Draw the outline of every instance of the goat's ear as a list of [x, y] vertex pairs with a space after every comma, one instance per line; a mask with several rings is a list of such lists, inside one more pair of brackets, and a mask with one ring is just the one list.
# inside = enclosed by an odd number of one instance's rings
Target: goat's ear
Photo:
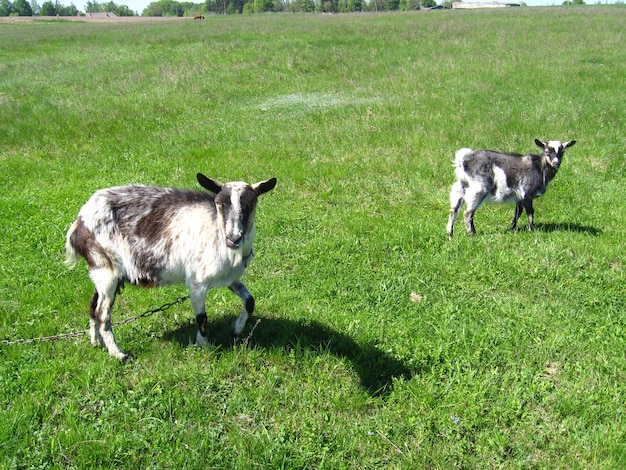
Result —
[[219, 193], [223, 185], [218, 182], [207, 177], [201, 173], [197, 173], [197, 179], [200, 185], [209, 191], [215, 194]]
[[577, 140], [571, 140], [573, 141], [569, 141], [563, 144], [563, 148], [566, 149], [575, 145], [576, 141]]
[[270, 191], [271, 190], [276, 186], [277, 180], [275, 177], [274, 178], [251, 185], [252, 189], [259, 195], [263, 194]]
[[543, 149], [545, 148], [547, 144], [538, 139], [535, 139], [535, 144], [539, 147]]

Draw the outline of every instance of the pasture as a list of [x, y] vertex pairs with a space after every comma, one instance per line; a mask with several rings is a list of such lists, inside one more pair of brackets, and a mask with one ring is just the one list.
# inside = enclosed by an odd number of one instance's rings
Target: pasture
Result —
[[[33, 344], [0, 345], [0, 468], [460, 468], [624, 468], [626, 464], [626, 204], [625, 8], [600, 6], [345, 15], [257, 15], [168, 22], [99, 23], [30, 21], [0, 24], [0, 339], [31, 338], [87, 329], [88, 302], [93, 291], [84, 260], [71, 272], [63, 265], [65, 234], [82, 205], [97, 188], [131, 183], [196, 188], [197, 171], [221, 181], [279, 179], [275, 189], [258, 201], [255, 258], [243, 278], [256, 300], [256, 310], [243, 332], [244, 341], [234, 346], [227, 333], [242, 304], [227, 288], [208, 292], [207, 307], [213, 347], [194, 347], [196, 326], [189, 302], [115, 328], [117, 342], [133, 359], [123, 364], [90, 345], [88, 336]], [[528, 231], [524, 214], [515, 233], [508, 230], [514, 207], [485, 204], [476, 215], [477, 236], [469, 238], [459, 221], [452, 241], [445, 235], [454, 152], [463, 147], [534, 153], [534, 139], [576, 141], [544, 196], [535, 201], [535, 232]], [[187, 294], [184, 286], [150, 289], [127, 286], [117, 299], [112, 320], [124, 320]]]

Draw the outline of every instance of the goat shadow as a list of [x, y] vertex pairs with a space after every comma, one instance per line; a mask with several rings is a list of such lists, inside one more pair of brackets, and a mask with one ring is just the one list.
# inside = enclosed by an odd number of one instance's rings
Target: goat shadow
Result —
[[[413, 375], [410, 369], [401, 361], [392, 357], [370, 344], [360, 344], [348, 335], [335, 331], [324, 325], [314, 321], [306, 323], [285, 319], [260, 318], [255, 316], [248, 319], [248, 325], [241, 337], [242, 342], [247, 340], [247, 346], [255, 348], [279, 348], [287, 352], [298, 348], [313, 351], [327, 351], [340, 358], [347, 358], [358, 375], [361, 387], [374, 397], [386, 396], [390, 393], [394, 378], [410, 379]], [[214, 319], [207, 324], [209, 341], [218, 348], [229, 349], [236, 347], [229, 333], [235, 317], [229, 316]], [[181, 326], [173, 331], [165, 333], [161, 339], [174, 342], [184, 348], [194, 344], [197, 329], [196, 322]]]
[[535, 230], [543, 232], [564, 232], [566, 231], [580, 233], [584, 233], [595, 236], [602, 234], [602, 230], [594, 228], [594, 227], [568, 223], [536, 223], [535, 226]]

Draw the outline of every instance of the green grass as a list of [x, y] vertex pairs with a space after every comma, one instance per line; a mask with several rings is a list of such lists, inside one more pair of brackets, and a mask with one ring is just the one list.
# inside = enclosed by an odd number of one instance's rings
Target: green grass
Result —
[[[625, 316], [626, 152], [624, 10], [623, 6], [345, 15], [268, 15], [179, 22], [96, 24], [41, 22], [3, 24], [0, 33], [0, 339], [28, 338], [85, 329], [91, 286], [84, 263], [71, 272], [62, 264], [65, 233], [83, 203], [97, 188], [134, 182], [193, 188], [198, 170], [221, 181], [278, 178], [278, 186], [258, 203], [256, 257], [244, 279], [257, 300], [257, 311], [245, 331], [247, 345], [231, 346], [227, 331], [241, 304], [228, 290], [210, 291], [207, 306], [216, 347], [200, 351], [192, 345], [196, 329], [189, 303], [115, 329], [119, 345], [135, 359], [123, 365], [89, 344], [88, 338], [0, 347], [0, 467], [5, 468], [545, 468], [623, 468], [626, 464]], [[459, 223], [452, 242], [445, 235], [454, 151], [463, 146], [527, 152], [535, 139], [578, 140], [546, 194], [535, 203], [538, 231], [507, 232], [513, 207], [486, 205], [476, 215], [477, 237], [468, 237]], [[114, 321], [127, 318], [185, 294], [183, 286], [148, 291], [128, 286], [115, 304]]]

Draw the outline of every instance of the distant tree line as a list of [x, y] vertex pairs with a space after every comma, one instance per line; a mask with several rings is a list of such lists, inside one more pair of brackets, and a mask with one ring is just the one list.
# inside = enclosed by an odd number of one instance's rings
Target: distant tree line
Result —
[[[395, 10], [406, 11], [436, 6], [436, 0], [207, 0], [203, 3], [181, 2], [174, 0], [159, 0], [149, 4], [147, 8], [142, 12], [142, 16], [192, 16], [198, 14], [246, 14], [270, 12], [308, 12], [337, 13], [367, 11], [391, 11]], [[75, 16], [86, 13], [108, 12], [120, 16], [133, 16], [137, 15], [127, 5], [119, 5], [111, 1], [102, 3], [94, 0], [87, 0], [84, 13], [79, 11], [73, 3], [68, 6], [63, 5], [56, 0], [48, 0], [39, 6], [37, 0], [0, 0], [0, 16]]]
[[106, 12], [113, 13], [118, 16], [134, 16], [137, 14], [131, 10], [128, 6], [124, 5], [118, 5], [111, 1], [104, 3], [99, 3], [95, 1], [88, 0], [85, 7], [85, 12], [88, 13]]
[[9, 0], [0, 0], [0, 16], [34, 16], [38, 15], [47, 16], [74, 16], [78, 14], [78, 10], [73, 4], [67, 7], [51, 1], [47, 1], [40, 5], [38, 4], [37, 0], [31, 0], [30, 2], [26, 0], [16, 0], [12, 2]]
[[[365, 11], [408, 11], [437, 6], [437, 0], [207, 0], [203, 3], [181, 2], [174, 0], [159, 0], [149, 4], [147, 8], [142, 12], [142, 16], [193, 16], [197, 14], [246, 14], [272, 12], [304, 12], [341, 13]], [[84, 13], [79, 11], [73, 3], [68, 6], [63, 5], [56, 1], [47, 0], [40, 6], [36, 0], [0, 0], [0, 16], [76, 16]], [[134, 16], [138, 14], [125, 5], [119, 5], [111, 1], [103, 3], [88, 0], [85, 7], [85, 13], [108, 12], [120, 16]], [[562, 5], [585, 5], [585, 0], [564, 0]], [[443, 0], [441, 5], [450, 9], [452, 2], [461, 0]], [[623, 4], [625, 0], [616, 0], [614, 3]]]
[[390, 11], [397, 10], [406, 11], [437, 6], [436, 0], [207, 0], [203, 3], [181, 2], [174, 0], [159, 0], [149, 4], [142, 14], [144, 16], [192, 16], [196, 14], [245, 14], [271, 12], [310, 12], [337, 13], [367, 11]]
[[[174, 0], [159, 0], [149, 4], [147, 8], [142, 12], [142, 16], [192, 16], [198, 14], [246, 14], [270, 12], [305, 12], [340, 13], [366, 11], [407, 11], [436, 6], [436, 0], [207, 0], [203, 3], [181, 2]], [[120, 16], [133, 16], [137, 15], [127, 5], [119, 5], [111, 1], [103, 3], [92, 0], [87, 1], [84, 13], [79, 11], [73, 3], [68, 6], [63, 5], [56, 0], [48, 0], [39, 6], [37, 0], [0, 0], [0, 16], [75, 16], [86, 13], [108, 12]]]
[[[0, 16], [76, 16], [81, 14], [73, 3], [68, 6], [63, 5], [56, 0], [48, 0], [39, 6], [37, 0], [17, 0], [13, 1], [7, 0], [0, 0]], [[85, 10], [86, 13], [106, 12], [113, 13], [118, 16], [135, 16], [135, 12], [131, 11], [126, 5], [118, 5], [111, 1], [106, 3], [101, 3], [89, 0], [86, 5]]]

